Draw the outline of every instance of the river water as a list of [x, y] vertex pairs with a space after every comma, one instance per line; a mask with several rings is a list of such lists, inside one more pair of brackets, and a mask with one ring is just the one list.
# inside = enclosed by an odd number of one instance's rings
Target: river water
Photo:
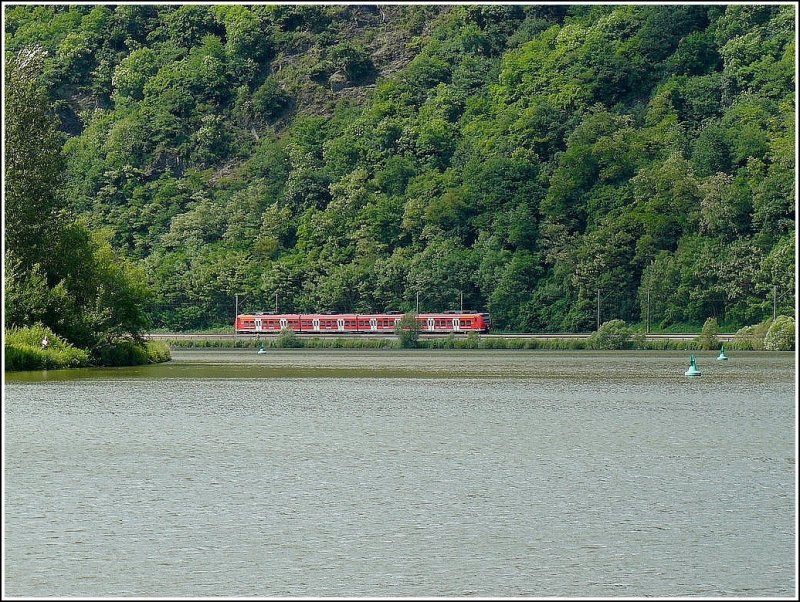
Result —
[[700, 379], [686, 379], [687, 352], [424, 351], [272, 350], [261, 356], [250, 350], [175, 351], [169, 364], [136, 368], [6, 374], [4, 444], [5, 592], [6, 596], [113, 597], [295, 596], [418, 597], [672, 596], [791, 597], [796, 593], [796, 371], [794, 354], [729, 352], [729, 362], [715, 361], [715, 352], [699, 352]]

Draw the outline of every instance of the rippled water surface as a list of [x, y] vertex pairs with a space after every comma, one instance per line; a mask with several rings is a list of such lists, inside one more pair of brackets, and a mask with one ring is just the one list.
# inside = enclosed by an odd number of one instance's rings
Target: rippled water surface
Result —
[[713, 351], [698, 354], [699, 380], [684, 377], [689, 355], [675, 352], [578, 352], [285, 350], [256, 355], [254, 351], [176, 351], [170, 364], [130, 369], [54, 371], [5, 375], [5, 593], [9, 596], [526, 596], [791, 596], [795, 594], [795, 362], [793, 354], [729, 353], [729, 362], [717, 362]]

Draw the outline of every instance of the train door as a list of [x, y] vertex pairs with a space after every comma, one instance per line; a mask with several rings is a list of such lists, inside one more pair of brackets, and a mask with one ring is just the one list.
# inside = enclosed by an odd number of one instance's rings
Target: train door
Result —
[[255, 330], [257, 331], [261, 331], [262, 329], [262, 320], [259, 318], [255, 318]]
[[341, 319], [337, 319], [337, 327], [340, 332], [343, 331], [344, 331], [345, 324], [345, 320], [340, 318]]
[[452, 321], [452, 326], [454, 331], [459, 331], [460, 329], [460, 318], [453, 318]]
[[283, 318], [279, 320], [280, 326], [281, 329], [285, 329], [287, 326], [287, 319]]
[[320, 329], [320, 322], [319, 318], [314, 318], [312, 321], [312, 326], [313, 330], [319, 331]]
[[428, 318], [427, 321], [427, 326], [429, 331], [434, 331], [435, 329], [435, 319], [433, 318]]
[[377, 318], [370, 318], [369, 322], [370, 328], [372, 331], [376, 331], [378, 327]]

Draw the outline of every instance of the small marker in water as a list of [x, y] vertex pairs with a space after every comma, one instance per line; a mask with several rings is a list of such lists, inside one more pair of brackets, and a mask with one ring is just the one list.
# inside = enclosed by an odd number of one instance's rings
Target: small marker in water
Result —
[[689, 376], [691, 377], [696, 376], [700, 376], [701, 372], [697, 369], [695, 356], [692, 354], [690, 357], [690, 365], [689, 369], [685, 372], [685, 376]]
[[720, 353], [717, 359], [718, 360], [728, 360], [728, 358], [725, 354], [724, 349], [724, 345], [722, 345], [721, 348]]
[[263, 347], [264, 346], [260, 347], [257, 353], [260, 354], [265, 354], [266, 352]]

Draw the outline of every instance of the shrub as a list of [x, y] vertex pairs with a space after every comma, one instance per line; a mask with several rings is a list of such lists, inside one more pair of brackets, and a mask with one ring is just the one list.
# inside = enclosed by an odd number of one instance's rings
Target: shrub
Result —
[[420, 327], [417, 321], [415, 313], [406, 313], [396, 325], [395, 332], [399, 339], [401, 347], [406, 348], [414, 348], [418, 346]]
[[793, 351], [795, 348], [795, 318], [788, 316], [778, 316], [769, 328], [764, 339], [764, 349], [772, 351]]
[[623, 349], [629, 346], [631, 335], [631, 331], [623, 320], [615, 319], [601, 324], [597, 331], [593, 332], [586, 341], [586, 347], [590, 349], [607, 350], [616, 350]]
[[44, 351], [25, 344], [10, 344], [6, 341], [5, 348], [5, 370], [10, 371], [29, 370], [44, 369]]
[[705, 350], [718, 349], [720, 344], [717, 336], [720, 331], [717, 319], [709, 317], [705, 322], [701, 331], [696, 340], [700, 349]]
[[169, 346], [162, 342], [154, 341], [147, 341], [146, 346], [147, 355], [149, 363], [159, 363], [166, 362], [171, 360], [171, 354]]
[[[89, 355], [86, 351], [76, 348], [64, 340], [55, 335], [50, 329], [40, 325], [30, 327], [9, 329], [6, 333], [4, 346], [5, 350], [5, 357], [4, 368], [8, 371], [52, 369], [75, 367], [81, 367], [89, 365]], [[47, 349], [42, 349], [41, 340], [46, 336], [50, 344]]]
[[348, 80], [353, 81], [369, 74], [374, 71], [374, 66], [368, 52], [360, 45], [345, 41], [331, 47], [327, 50], [327, 58], [334, 67], [344, 73]]
[[468, 332], [465, 342], [464, 348], [469, 349], [478, 349], [480, 345], [481, 341], [480, 337], [477, 332]]
[[737, 348], [744, 350], [763, 350], [766, 335], [772, 323], [771, 319], [758, 324], [744, 327], [736, 331], [735, 340]]
[[283, 91], [276, 79], [270, 75], [264, 82], [253, 94], [253, 106], [257, 113], [262, 115], [267, 118], [271, 118], [278, 117], [285, 109], [289, 102], [289, 96]]
[[299, 348], [303, 347], [303, 342], [291, 328], [283, 328], [274, 340], [274, 346], [278, 348]]
[[481, 348], [486, 349], [506, 349], [508, 346], [508, 340], [501, 338], [487, 338], [482, 341]]
[[143, 365], [148, 363], [148, 352], [146, 347], [130, 339], [123, 339], [100, 345], [92, 350], [92, 354], [97, 364], [103, 366], [124, 366]]

